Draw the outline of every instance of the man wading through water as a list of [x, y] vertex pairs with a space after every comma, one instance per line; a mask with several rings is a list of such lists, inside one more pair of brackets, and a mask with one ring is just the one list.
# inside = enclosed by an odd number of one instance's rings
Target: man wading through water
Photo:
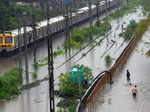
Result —
[[128, 68], [127, 71], [127, 81], [130, 81], [130, 74]]

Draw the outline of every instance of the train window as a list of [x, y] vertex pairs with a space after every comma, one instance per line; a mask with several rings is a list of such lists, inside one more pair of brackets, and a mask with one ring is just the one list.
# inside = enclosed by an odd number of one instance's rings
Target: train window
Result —
[[12, 43], [12, 38], [10, 37], [5, 37], [5, 43]]
[[0, 43], [3, 43], [3, 39], [4, 38], [0, 37]]

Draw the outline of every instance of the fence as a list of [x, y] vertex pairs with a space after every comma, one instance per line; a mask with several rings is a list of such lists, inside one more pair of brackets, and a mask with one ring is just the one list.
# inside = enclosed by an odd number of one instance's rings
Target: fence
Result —
[[127, 46], [119, 57], [116, 61], [114, 65], [107, 71], [105, 71], [99, 74], [95, 79], [93, 83], [89, 88], [85, 94], [82, 98], [81, 102], [78, 104], [77, 109], [76, 111], [79, 112], [84, 112], [84, 111], [88, 112], [92, 112], [94, 108], [94, 106], [98, 97], [99, 96], [101, 91], [102, 91], [105, 84], [110, 80], [112, 76], [114, 76], [117, 71], [121, 69], [122, 65], [123, 66], [127, 59], [129, 55], [130, 55], [136, 44], [137, 39], [135, 38], [133, 38]]

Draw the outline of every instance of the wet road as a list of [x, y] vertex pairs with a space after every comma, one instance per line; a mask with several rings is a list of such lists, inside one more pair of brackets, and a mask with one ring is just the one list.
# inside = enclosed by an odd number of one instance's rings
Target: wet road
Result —
[[[96, 106], [97, 106], [95, 112], [150, 112], [150, 67], [149, 69], [150, 63], [150, 58], [145, 56], [145, 54], [148, 50], [150, 48], [150, 44], [148, 45], [144, 43], [146, 42], [150, 42], [150, 33], [149, 35], [150, 30], [149, 28], [149, 31], [146, 32], [143, 38], [138, 44], [138, 45], [132, 54], [123, 68], [113, 79], [114, 83], [110, 88], [110, 85], [106, 85], [105, 89], [104, 90], [101, 94]], [[126, 70], [129, 69], [129, 71], [131, 74], [131, 81], [132, 85], [129, 85], [126, 79]], [[132, 88], [136, 83], [137, 87], [137, 97], [135, 98], [133, 98], [131, 90]]]

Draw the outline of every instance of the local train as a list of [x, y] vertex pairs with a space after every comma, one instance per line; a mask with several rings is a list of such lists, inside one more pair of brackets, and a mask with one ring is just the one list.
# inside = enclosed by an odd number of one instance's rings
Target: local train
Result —
[[14, 46], [14, 38], [11, 32], [3, 32], [1, 33], [0, 34], [0, 48], [5, 49], [9, 48], [13, 48]]
[[[18, 47], [18, 40], [20, 40], [20, 46], [24, 46], [24, 41], [23, 36], [24, 32], [23, 27], [20, 29], [20, 33], [18, 33], [18, 29], [16, 29], [10, 32], [14, 35], [11, 37], [12, 36], [8, 36], [10, 40], [9, 42], [12, 44], [8, 44], [6, 40], [7, 40], [7, 37], [0, 38], [0, 44], [1, 48], [2, 48], [6, 50], [4, 51], [8, 51], [10, 50]], [[53, 33], [55, 33], [59, 31], [64, 29], [65, 27], [65, 20], [63, 16], [58, 16], [50, 19], [49, 22], [52, 34]], [[73, 13], [72, 16], [72, 24], [75, 24], [80, 22], [83, 21], [89, 17], [88, 8], [89, 7], [85, 7], [78, 9], [77, 12]], [[119, 6], [120, 4], [120, 0], [107, 0], [107, 4], [106, 6], [105, 0], [99, 3], [99, 13], [106, 11], [106, 8], [110, 8]], [[46, 30], [47, 32], [47, 20], [41, 22], [39, 22], [36, 28], [37, 30], [37, 35], [36, 39], [38, 39], [45, 38], [47, 35]], [[31, 27], [27, 27], [26, 32], [27, 44], [33, 42], [33, 38], [31, 38], [33, 34], [33, 29]], [[92, 5], [92, 16], [96, 15], [96, 6], [94, 5]], [[0, 49], [0, 50], [1, 51], [3, 49]]]

